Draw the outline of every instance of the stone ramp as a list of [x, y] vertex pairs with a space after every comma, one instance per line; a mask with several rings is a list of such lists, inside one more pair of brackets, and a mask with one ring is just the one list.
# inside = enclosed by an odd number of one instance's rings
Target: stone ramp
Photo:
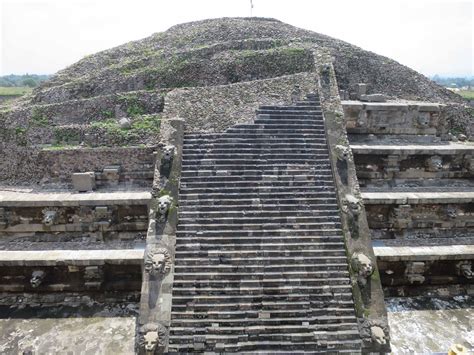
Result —
[[177, 231], [172, 313], [168, 349], [170, 353], [203, 352], [318, 352], [331, 351], [355, 353], [360, 351], [361, 343], [355, 315], [347, 261], [325, 135], [324, 123], [318, 97], [314, 96], [294, 106], [261, 106], [254, 124], [236, 125], [221, 134], [189, 134], [185, 136], [179, 202], [179, 219]]

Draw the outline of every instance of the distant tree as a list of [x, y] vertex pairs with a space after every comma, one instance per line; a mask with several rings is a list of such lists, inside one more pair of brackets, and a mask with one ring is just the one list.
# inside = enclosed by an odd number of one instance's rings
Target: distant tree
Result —
[[24, 86], [26, 86], [32, 88], [37, 86], [39, 84], [33, 78], [29, 77], [29, 78], [24, 79], [21, 81], [21, 85]]

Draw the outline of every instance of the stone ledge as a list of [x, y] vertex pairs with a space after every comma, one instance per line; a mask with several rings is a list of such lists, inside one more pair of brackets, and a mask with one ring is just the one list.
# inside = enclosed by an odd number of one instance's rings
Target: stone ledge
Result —
[[474, 191], [465, 191], [461, 192], [363, 192], [361, 194], [365, 204], [375, 204], [379, 205], [394, 204], [448, 204], [453, 203], [457, 204], [464, 203], [470, 203], [474, 202]]
[[367, 155], [371, 154], [378, 155], [406, 155], [425, 154], [448, 155], [460, 153], [474, 153], [474, 144], [469, 144], [451, 143], [449, 144], [441, 144], [437, 145], [433, 144], [421, 145], [410, 145], [402, 144], [398, 145], [362, 144], [354, 144], [350, 146], [354, 154]]
[[379, 102], [371, 102], [352, 100], [341, 101], [342, 107], [351, 107], [369, 110], [396, 110], [396, 111], [405, 109], [406, 111], [410, 107], [418, 107], [418, 111], [434, 111], [436, 112], [440, 110], [440, 107], [445, 106], [442, 104], [433, 103], [418, 101], [396, 102], [395, 101]]
[[119, 250], [55, 250], [33, 251], [0, 251], [0, 266], [46, 266], [69, 265], [94, 265], [113, 264], [117, 265], [122, 264], [142, 264], [144, 253], [144, 249], [121, 249]]
[[374, 251], [376, 256], [379, 261], [410, 261], [417, 260], [421, 261], [432, 260], [459, 260], [474, 259], [474, 245], [461, 245], [439, 246], [407, 247], [397, 247], [375, 246], [374, 244]]
[[0, 191], [0, 206], [7, 207], [32, 207], [55, 206], [87, 206], [110, 205], [147, 205], [151, 199], [151, 192], [145, 191], [125, 191], [103, 192], [74, 193], [72, 192], [28, 192]]

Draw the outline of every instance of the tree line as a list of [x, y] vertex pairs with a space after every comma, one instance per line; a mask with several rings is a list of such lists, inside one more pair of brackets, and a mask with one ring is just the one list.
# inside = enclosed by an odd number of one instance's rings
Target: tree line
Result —
[[48, 79], [51, 75], [44, 75], [30, 74], [18, 75], [10, 74], [12, 75], [0, 76], [0, 87], [36, 87], [42, 82]]

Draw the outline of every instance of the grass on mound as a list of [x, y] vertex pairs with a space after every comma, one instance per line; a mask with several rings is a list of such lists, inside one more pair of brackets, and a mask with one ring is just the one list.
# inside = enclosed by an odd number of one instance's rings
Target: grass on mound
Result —
[[0, 87], [0, 96], [21, 96], [28, 93], [32, 91], [32, 88], [28, 87]]
[[471, 100], [474, 100], [474, 90], [466, 90], [458, 92], [463, 98]]

